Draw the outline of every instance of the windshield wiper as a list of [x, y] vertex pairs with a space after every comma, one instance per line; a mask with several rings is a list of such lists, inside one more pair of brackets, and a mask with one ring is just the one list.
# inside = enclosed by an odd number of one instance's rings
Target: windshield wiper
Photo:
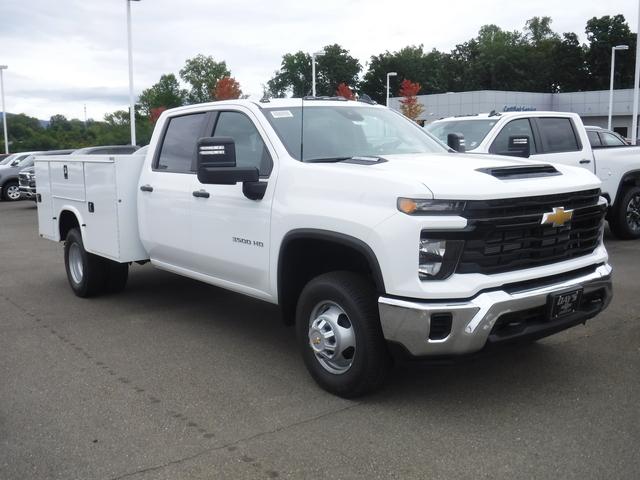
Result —
[[382, 160], [381, 157], [364, 155], [365, 156], [354, 156], [332, 157], [325, 158], [309, 159], [303, 161], [309, 163], [335, 163], [345, 161], [357, 161], [372, 162], [374, 163]]
[[355, 157], [349, 156], [344, 156], [342, 157], [338, 157], [316, 158], [304, 160], [303, 161], [303, 162], [308, 163], [335, 163], [351, 159]]

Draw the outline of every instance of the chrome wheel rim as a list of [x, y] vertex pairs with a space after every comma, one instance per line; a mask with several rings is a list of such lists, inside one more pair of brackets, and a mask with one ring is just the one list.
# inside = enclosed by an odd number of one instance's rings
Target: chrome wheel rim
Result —
[[69, 268], [72, 279], [76, 284], [81, 284], [83, 277], [83, 267], [82, 256], [80, 248], [77, 243], [71, 243], [68, 256]]
[[20, 194], [19, 187], [13, 185], [8, 187], [6, 192], [7, 196], [10, 200], [17, 200], [20, 198]]
[[311, 312], [308, 335], [309, 343], [314, 355], [321, 366], [327, 371], [335, 375], [343, 374], [351, 368], [356, 354], [356, 338], [353, 325], [343, 308], [334, 302], [322, 301]]
[[636, 232], [640, 232], [640, 192], [632, 197], [627, 205], [626, 214], [627, 223], [630, 229]]

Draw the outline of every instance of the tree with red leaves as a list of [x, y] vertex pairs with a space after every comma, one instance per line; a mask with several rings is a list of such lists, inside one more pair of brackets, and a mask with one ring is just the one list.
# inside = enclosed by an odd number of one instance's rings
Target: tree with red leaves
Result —
[[418, 102], [417, 95], [421, 88], [420, 84], [416, 82], [412, 82], [407, 79], [402, 81], [400, 88], [400, 96], [404, 98], [400, 102], [401, 106], [400, 108], [401, 112], [411, 120], [416, 121], [424, 109], [423, 105]]
[[242, 96], [242, 91], [240, 88], [240, 84], [232, 77], [227, 76], [220, 79], [217, 83], [214, 89], [213, 96], [216, 100], [222, 100], [237, 99]]
[[343, 82], [338, 85], [336, 92], [336, 95], [339, 96], [343, 97], [348, 100], [353, 100], [354, 98], [354, 93], [347, 84]]
[[150, 119], [153, 125], [156, 123], [159, 117], [167, 108], [163, 106], [159, 107], [153, 108], [151, 108], [150, 113]]

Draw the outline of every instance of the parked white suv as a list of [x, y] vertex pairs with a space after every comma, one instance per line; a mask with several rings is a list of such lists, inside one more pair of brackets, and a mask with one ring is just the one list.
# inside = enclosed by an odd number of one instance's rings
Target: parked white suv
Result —
[[125, 288], [129, 262], [151, 262], [153, 266], [280, 305], [286, 322], [295, 323], [304, 361], [314, 379], [326, 390], [351, 398], [380, 386], [389, 370], [392, 349], [415, 357], [437, 357], [475, 353], [490, 346], [539, 338], [584, 322], [605, 309], [611, 298], [611, 269], [602, 239], [606, 201], [600, 195], [600, 180], [584, 169], [495, 156], [464, 155], [448, 149], [400, 114], [381, 106], [341, 99], [320, 99], [259, 101], [237, 100], [190, 106], [164, 111], [156, 124], [147, 155], [43, 157], [36, 160], [40, 236], [65, 243], [64, 255], [69, 285], [81, 298]]

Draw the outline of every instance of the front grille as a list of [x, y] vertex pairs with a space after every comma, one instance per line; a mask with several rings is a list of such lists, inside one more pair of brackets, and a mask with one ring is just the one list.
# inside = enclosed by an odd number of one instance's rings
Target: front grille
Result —
[[[604, 220], [605, 205], [598, 205], [600, 190], [591, 190], [566, 194], [509, 199], [467, 202], [463, 216], [468, 219], [468, 232], [464, 234], [465, 245], [456, 269], [456, 273], [475, 273], [492, 274], [540, 266], [567, 260], [591, 254], [598, 245]], [[562, 227], [541, 224], [543, 213], [552, 212], [555, 207], [564, 207], [565, 211], [574, 210], [572, 219]]]

